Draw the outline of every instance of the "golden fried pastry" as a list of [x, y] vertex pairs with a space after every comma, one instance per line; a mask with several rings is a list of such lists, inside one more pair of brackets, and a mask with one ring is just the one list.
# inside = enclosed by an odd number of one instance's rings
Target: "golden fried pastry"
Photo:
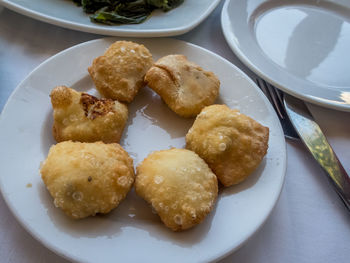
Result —
[[69, 216], [76, 219], [92, 216], [98, 213], [107, 213], [119, 205], [120, 202], [124, 199], [131, 188], [134, 181], [134, 174], [133, 161], [125, 150], [118, 144], [105, 144], [101, 142], [91, 143], [85, 143], [66, 141], [57, 144], [51, 147], [47, 158], [42, 165], [41, 170], [42, 179], [51, 195], [54, 199], [55, 206], [60, 208]]
[[192, 127], [186, 135], [186, 148], [195, 152], [206, 161], [209, 166], [217, 176], [220, 182], [225, 186], [229, 186], [239, 183], [247, 178], [258, 166], [267, 152], [269, 135], [269, 129], [263, 126], [251, 118], [241, 113], [237, 110], [232, 110], [225, 105], [212, 105], [203, 109], [196, 119]]
[[206, 163], [194, 152], [184, 149], [174, 149], [152, 152], [137, 168], [137, 174], [135, 182], [136, 193], [149, 202], [158, 214], [165, 225], [174, 231], [178, 231], [187, 229], [199, 224], [212, 209], [218, 193], [217, 179]]
[[140, 88], [142, 88], [145, 84], [143, 79], [146, 73], [153, 63], [153, 59], [151, 54], [145, 46], [135, 43], [127, 41], [117, 41], [108, 48], [104, 55], [96, 58], [88, 69], [89, 72], [100, 94], [105, 97], [125, 102], [131, 102]]
[[158, 60], [147, 73], [145, 77], [145, 80], [150, 88], [157, 92], [169, 107], [177, 114], [184, 117], [194, 117], [206, 106], [211, 105], [217, 97], [219, 92], [220, 82], [216, 76], [211, 72], [205, 71], [199, 66], [192, 62], [188, 61], [186, 57], [182, 55], [168, 55]]
[[69, 140], [84, 142], [89, 142], [102, 141], [106, 143], [119, 142], [128, 117], [128, 110], [126, 105], [110, 99], [98, 99], [95, 97], [85, 93], [81, 93], [64, 86], [60, 86], [53, 89], [50, 96], [54, 112], [53, 136], [57, 142]]

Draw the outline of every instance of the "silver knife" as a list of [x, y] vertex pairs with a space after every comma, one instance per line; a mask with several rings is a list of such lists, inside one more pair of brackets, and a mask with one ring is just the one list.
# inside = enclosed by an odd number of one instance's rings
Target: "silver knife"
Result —
[[331, 184], [349, 211], [350, 211], [350, 178], [341, 164], [329, 143], [318, 125], [314, 120], [311, 114], [303, 101], [291, 96], [287, 94], [284, 94], [284, 105], [287, 113], [295, 129], [305, 145], [315, 159], [324, 170]]

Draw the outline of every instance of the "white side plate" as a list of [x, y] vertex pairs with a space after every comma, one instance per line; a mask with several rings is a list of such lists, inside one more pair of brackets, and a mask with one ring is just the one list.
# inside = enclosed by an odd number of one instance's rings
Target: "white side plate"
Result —
[[0, 0], [0, 3], [6, 7], [17, 12], [45, 22], [71, 29], [98, 34], [117, 36], [142, 37], [150, 37], [173, 36], [183, 34], [189, 31], [201, 23], [215, 8], [219, 4], [220, 0], [201, 0], [200, 2], [195, 0], [187, 0], [180, 6], [168, 12], [164, 12], [157, 10], [143, 23], [135, 25], [126, 25], [114, 26], [92, 23], [88, 15], [84, 13], [81, 7], [77, 7], [71, 0], [32, 0], [28, 1], [20, 0]]
[[323, 0], [248, 0], [244, 1], [236, 0], [226, 0], [222, 12], [222, 28], [226, 39], [233, 51], [248, 67], [263, 78], [289, 94], [322, 106], [345, 111], [350, 111], [350, 79], [349, 68], [350, 54], [349, 50], [350, 44], [350, 0], [335, 0], [331, 1]]
[[[52, 111], [49, 95], [52, 88], [58, 85], [66, 85], [81, 91], [97, 95], [93, 84], [87, 72], [87, 68], [95, 57], [101, 55], [109, 45], [118, 39], [109, 38], [87, 42], [71, 48], [56, 55], [39, 66], [23, 81], [11, 96], [2, 113], [0, 120], [0, 184], [2, 193], [10, 209], [22, 225], [37, 239], [50, 249], [67, 258], [80, 262], [126, 262], [201, 262], [215, 260], [235, 250], [254, 234], [267, 218], [276, 203], [282, 188], [286, 166], [286, 147], [280, 124], [274, 111], [265, 97], [252, 81], [231, 63], [215, 54], [202, 48], [182, 41], [167, 39], [133, 39], [148, 47], [155, 59], [168, 54], [183, 54], [193, 61], [216, 73], [222, 84], [218, 103], [225, 103], [233, 108], [237, 108], [270, 128], [270, 134], [268, 154], [257, 170], [243, 184], [221, 190], [215, 208], [202, 224], [188, 231], [177, 233], [168, 230], [152, 212], [149, 206], [132, 191], [119, 207], [106, 216], [100, 216], [74, 221], [65, 216], [62, 211], [54, 207], [53, 202], [40, 177], [39, 170], [40, 162], [45, 159], [50, 146], [55, 143], [52, 137]], [[121, 143], [134, 159], [136, 165], [152, 151], [174, 147], [184, 147], [185, 143], [184, 137], [194, 120], [179, 117], [171, 111], [153, 91], [145, 86], [129, 106], [129, 119]]]

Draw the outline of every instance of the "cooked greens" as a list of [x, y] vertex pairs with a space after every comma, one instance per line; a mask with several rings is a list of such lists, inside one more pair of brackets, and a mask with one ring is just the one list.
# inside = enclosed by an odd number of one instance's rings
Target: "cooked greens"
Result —
[[84, 12], [91, 14], [90, 19], [94, 22], [108, 24], [112, 25], [117, 24], [137, 24], [143, 22], [151, 13], [155, 9], [160, 9], [165, 12], [170, 10], [182, 4], [184, 0], [71, 0], [78, 5], [83, 7]]

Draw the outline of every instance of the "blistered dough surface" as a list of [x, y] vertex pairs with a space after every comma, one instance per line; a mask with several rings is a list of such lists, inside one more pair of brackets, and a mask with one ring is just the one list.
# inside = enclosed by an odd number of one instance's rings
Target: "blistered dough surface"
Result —
[[140, 88], [142, 88], [145, 84], [143, 79], [146, 73], [153, 63], [153, 59], [151, 54], [147, 48], [143, 45], [128, 41], [117, 41], [110, 46], [103, 55], [94, 59], [92, 64], [88, 69], [89, 72], [98, 90], [102, 96], [128, 103], [132, 101]]
[[120, 203], [124, 199], [131, 188], [134, 181], [134, 174], [133, 161], [128, 154], [119, 144], [105, 144], [101, 142], [91, 143], [85, 143], [66, 141], [57, 144], [51, 147], [47, 158], [43, 163], [40, 171], [44, 182], [54, 201], [55, 206], [60, 208], [69, 216], [75, 219], [83, 218], [89, 216], [93, 216], [98, 213], [108, 213]]
[[184, 149], [174, 149], [159, 151], [151, 153], [137, 168], [137, 174], [135, 184], [136, 193], [150, 203], [166, 226], [175, 231], [184, 230], [194, 226], [203, 221], [206, 216], [212, 209], [218, 193], [217, 179], [206, 163], [194, 152]]
[[150, 88], [157, 92], [169, 107], [176, 113], [184, 117], [192, 117], [197, 115], [204, 107], [213, 104], [219, 93], [220, 82], [213, 72], [206, 71], [199, 66], [192, 62], [188, 61], [186, 57], [182, 55], [168, 55], [158, 60], [147, 73], [145, 77], [145, 80]]
[[70, 140], [84, 142], [89, 142], [102, 141], [108, 143], [119, 142], [128, 118], [128, 110], [126, 105], [110, 99], [99, 99], [86, 93], [79, 92], [64, 86], [58, 86], [52, 90], [51, 95], [50, 95], [54, 113], [53, 135], [56, 141], [59, 142]]
[[205, 108], [202, 111], [197, 117], [193, 125], [186, 136], [186, 147], [195, 152], [205, 160], [223, 185], [228, 186], [239, 183], [248, 177], [258, 166], [267, 152], [269, 135], [269, 129], [247, 116], [241, 113], [237, 110], [232, 110], [225, 105], [213, 105]]

